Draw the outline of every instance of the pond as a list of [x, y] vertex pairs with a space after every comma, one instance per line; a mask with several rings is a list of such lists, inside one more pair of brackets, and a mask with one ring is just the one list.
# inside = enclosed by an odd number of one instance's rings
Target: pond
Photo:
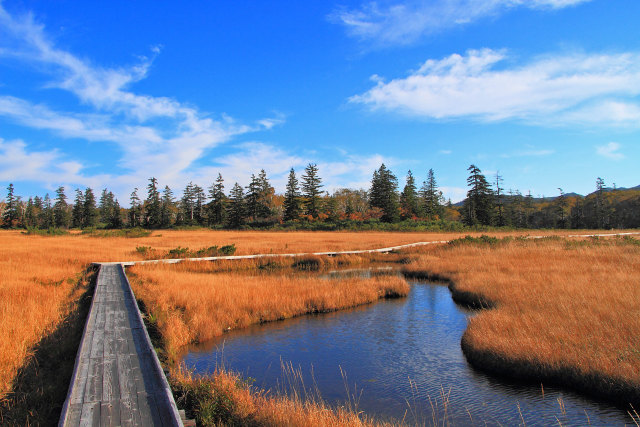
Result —
[[460, 340], [472, 312], [454, 303], [447, 287], [435, 284], [413, 283], [408, 297], [380, 302], [356, 308], [327, 314], [311, 315], [251, 327], [226, 334], [220, 339], [191, 349], [183, 359], [187, 366], [199, 373], [213, 372], [217, 364], [224, 360], [224, 366], [255, 380], [254, 385], [267, 389], [286, 391], [292, 376], [284, 373], [282, 365], [288, 365], [301, 372], [306, 388], [317, 388], [325, 402], [335, 405], [342, 404], [349, 399], [358, 401], [358, 409], [383, 420], [403, 419], [410, 424], [431, 424], [435, 418], [440, 424], [444, 420], [456, 425], [517, 425], [525, 421], [527, 425], [614, 425], [632, 424], [625, 411], [607, 404], [551, 387], [527, 384], [504, 380], [478, 372], [468, 364], [460, 348]]

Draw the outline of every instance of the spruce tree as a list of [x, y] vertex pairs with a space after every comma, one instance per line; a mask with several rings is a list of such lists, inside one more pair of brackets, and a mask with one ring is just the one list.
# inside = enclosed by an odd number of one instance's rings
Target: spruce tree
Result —
[[7, 188], [7, 195], [5, 203], [5, 209], [3, 213], [3, 224], [5, 228], [10, 228], [16, 226], [18, 221], [19, 216], [18, 205], [17, 200], [14, 194], [14, 187], [11, 182]]
[[566, 210], [568, 205], [565, 194], [562, 188], [558, 188], [560, 194], [556, 200], [556, 204], [557, 220], [556, 227], [563, 228], [567, 228], [568, 218], [566, 214]]
[[98, 210], [97, 212], [95, 197], [92, 189], [88, 187], [85, 191], [84, 196], [84, 201], [83, 220], [84, 220], [83, 227], [95, 227], [97, 223], [98, 215]]
[[121, 213], [121, 208], [117, 199], [114, 198], [111, 207], [111, 212], [108, 219], [108, 227], [113, 229], [117, 229], [122, 227], [123, 225]]
[[305, 214], [313, 217], [317, 217], [320, 210], [321, 199], [320, 198], [322, 184], [321, 183], [321, 179], [318, 175], [318, 169], [316, 164], [309, 163], [305, 169], [305, 173], [302, 176], [302, 191], [304, 199], [303, 201], [305, 210]]
[[369, 194], [369, 203], [372, 208], [380, 208], [383, 213], [381, 220], [385, 222], [392, 222], [396, 220], [398, 216], [398, 209], [397, 178], [393, 174], [383, 163], [378, 170], [374, 171]]
[[69, 224], [69, 220], [68, 216], [67, 207], [66, 196], [64, 191], [64, 187], [60, 186], [56, 191], [56, 201], [53, 208], [54, 220], [55, 227], [62, 228], [67, 228]]
[[27, 227], [37, 227], [37, 215], [35, 206], [32, 197], [30, 197], [27, 202], [25, 211], [24, 220], [24, 225]]
[[134, 188], [134, 190], [130, 196], [130, 204], [131, 206], [129, 210], [129, 227], [139, 227], [142, 223], [142, 210], [141, 201], [137, 193], [139, 188]]
[[189, 182], [183, 191], [183, 195], [180, 202], [180, 223], [192, 225], [195, 221], [196, 213], [196, 187], [193, 182]]
[[206, 195], [202, 187], [198, 185], [194, 185], [193, 189], [194, 205], [194, 222], [200, 225], [205, 225], [206, 221], [206, 214], [205, 210], [206, 204]]
[[99, 216], [99, 221], [104, 224], [108, 224], [111, 213], [113, 202], [113, 193], [109, 192], [105, 187], [102, 191], [100, 199], [98, 204]]
[[41, 215], [40, 222], [42, 228], [47, 229], [54, 227], [54, 220], [52, 204], [49, 194], [47, 193], [44, 198], [43, 203], [43, 207], [41, 211]]
[[429, 169], [428, 173], [427, 180], [423, 182], [420, 193], [423, 207], [422, 209], [424, 216], [430, 220], [432, 220], [443, 215], [444, 211], [442, 204], [442, 193], [438, 187], [433, 169]]
[[409, 169], [406, 179], [406, 183], [400, 197], [400, 203], [402, 219], [408, 219], [419, 216], [418, 198], [415, 181], [411, 171]]
[[300, 214], [300, 195], [298, 181], [295, 174], [295, 170], [291, 167], [287, 183], [283, 206], [284, 204], [284, 214], [283, 219], [286, 221], [290, 221], [298, 219]]
[[259, 191], [258, 204], [258, 216], [262, 218], [266, 218], [271, 216], [273, 211], [273, 198], [275, 191], [273, 187], [271, 186], [264, 169], [262, 169], [258, 176], [258, 187]]
[[260, 188], [260, 184], [258, 178], [252, 173], [249, 185], [246, 187], [247, 191], [245, 195], [245, 212], [248, 217], [252, 220], [256, 220], [258, 218], [260, 210], [259, 208]]
[[74, 200], [74, 204], [72, 210], [72, 227], [77, 228], [82, 228], [84, 224], [84, 193], [80, 189], [76, 189], [76, 196]]
[[245, 218], [245, 199], [243, 189], [240, 185], [236, 182], [232, 189], [230, 193], [227, 216], [228, 222], [229, 227], [233, 228], [237, 228], [244, 224]]
[[463, 206], [463, 214], [464, 222], [468, 225], [490, 225], [492, 220], [493, 198], [493, 193], [485, 177], [477, 166], [471, 165], [468, 169], [470, 175], [467, 180], [468, 185], [470, 188]]
[[208, 214], [209, 225], [221, 225], [225, 222], [226, 214], [226, 207], [227, 199], [224, 190], [224, 181], [220, 173], [219, 173], [215, 182], [209, 189], [209, 197], [211, 200], [208, 206], [209, 213]]
[[170, 226], [172, 221], [173, 212], [175, 208], [175, 205], [173, 193], [168, 184], [164, 189], [162, 195], [161, 203], [160, 222], [161, 227], [165, 228]]
[[495, 177], [495, 190], [496, 212], [496, 225], [501, 227], [505, 225], [504, 206], [503, 194], [504, 188], [501, 187], [503, 180], [502, 176], [500, 175], [498, 170]]
[[149, 183], [147, 187], [148, 193], [145, 203], [145, 222], [147, 227], [154, 228], [160, 227], [162, 222], [161, 215], [161, 206], [160, 193], [158, 189], [158, 180], [154, 177], [149, 178]]

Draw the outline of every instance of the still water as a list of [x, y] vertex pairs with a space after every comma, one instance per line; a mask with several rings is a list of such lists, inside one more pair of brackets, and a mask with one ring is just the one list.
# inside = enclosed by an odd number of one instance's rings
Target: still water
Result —
[[[383, 301], [354, 309], [327, 314], [313, 315], [251, 327], [229, 333], [219, 340], [192, 349], [183, 359], [187, 366], [199, 373], [211, 373], [222, 360], [225, 366], [255, 380], [255, 386], [275, 390], [286, 390], [287, 378], [282, 369], [282, 363], [291, 364], [302, 372], [306, 386], [317, 388], [326, 402], [336, 405], [344, 403], [349, 396], [359, 398], [358, 409], [379, 419], [403, 419], [410, 424], [432, 424], [434, 417], [441, 424], [444, 419], [456, 425], [519, 425], [524, 421], [528, 425], [633, 425], [624, 410], [545, 385], [543, 394], [540, 386], [505, 381], [474, 370], [466, 361], [460, 347], [460, 340], [471, 312], [455, 304], [446, 286], [414, 283], [407, 298]], [[449, 398], [446, 412], [443, 406], [443, 394]], [[345, 373], [348, 392], [341, 370]]]

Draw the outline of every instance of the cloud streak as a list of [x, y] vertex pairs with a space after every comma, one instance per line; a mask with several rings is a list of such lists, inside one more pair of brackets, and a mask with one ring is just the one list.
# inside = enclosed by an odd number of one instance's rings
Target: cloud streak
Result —
[[621, 147], [620, 143], [613, 142], [609, 142], [608, 144], [601, 146], [596, 147], [597, 154], [603, 157], [613, 160], [622, 160], [625, 156], [619, 151]]
[[379, 46], [404, 45], [414, 43], [422, 37], [467, 24], [486, 17], [496, 16], [518, 7], [547, 10], [559, 9], [584, 3], [591, 0], [429, 0], [410, 0], [401, 2], [377, 1], [370, 1], [363, 4], [360, 8], [354, 9], [343, 8], [333, 12], [329, 19], [344, 26], [348, 34], [363, 41], [371, 42]]
[[[250, 132], [270, 129], [284, 122], [284, 117], [262, 119], [252, 125], [240, 124], [226, 116], [214, 118], [192, 106], [186, 105], [168, 97], [156, 97], [136, 93], [131, 86], [147, 77], [155, 55], [159, 53], [159, 48], [152, 49], [152, 57], [142, 57], [140, 62], [128, 67], [106, 68], [95, 65], [55, 46], [48, 37], [43, 26], [35, 22], [31, 15], [16, 17], [10, 15], [0, 4], [0, 56], [29, 65], [46, 76], [45, 88], [70, 92], [80, 102], [75, 111], [61, 111], [44, 104], [38, 104], [9, 95], [0, 95], [0, 115], [23, 126], [49, 131], [64, 138], [77, 138], [98, 143], [114, 143], [121, 152], [117, 165], [127, 172], [111, 179], [111, 184], [126, 186], [142, 182], [151, 175], [174, 183], [181, 182], [186, 171], [192, 172], [194, 163], [212, 149], [238, 135]], [[62, 152], [50, 151], [47, 155], [35, 153], [30, 160], [41, 173], [45, 167], [40, 161], [50, 161], [49, 170], [60, 172], [55, 163], [68, 162]], [[97, 180], [83, 174], [83, 166], [75, 161], [72, 174], [62, 174], [73, 183], [87, 185]], [[28, 145], [21, 141], [4, 147], [19, 158], [29, 158]], [[51, 176], [12, 169], [12, 179], [34, 179], [38, 176]]]
[[521, 65], [514, 65], [506, 51], [483, 49], [467, 51], [465, 55], [454, 54], [439, 60], [429, 59], [417, 70], [404, 77], [386, 82], [375, 75], [377, 84], [365, 93], [351, 97], [350, 102], [363, 105], [370, 109], [396, 112], [410, 116], [439, 120], [450, 119], [471, 119], [483, 122], [491, 122], [510, 119], [521, 120], [534, 124], [553, 125], [587, 124], [609, 126], [637, 126], [640, 109], [637, 97], [640, 93], [640, 53], [604, 54], [556, 54], [536, 59]]

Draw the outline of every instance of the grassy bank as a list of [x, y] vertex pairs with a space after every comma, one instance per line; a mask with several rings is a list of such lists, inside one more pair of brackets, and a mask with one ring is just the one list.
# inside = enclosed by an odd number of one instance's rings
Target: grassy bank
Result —
[[144, 303], [150, 320], [161, 331], [169, 359], [175, 358], [179, 349], [186, 344], [203, 342], [221, 335], [226, 331], [245, 327], [253, 324], [279, 320], [310, 313], [328, 312], [373, 302], [381, 298], [407, 296], [410, 286], [401, 277], [333, 278], [320, 279], [315, 275], [302, 274], [292, 275], [294, 271], [316, 270], [332, 265], [351, 265], [364, 262], [362, 257], [340, 256], [331, 258], [310, 256], [302, 258], [276, 258], [215, 263], [207, 262], [134, 266], [127, 270], [135, 293]]
[[24, 364], [20, 366], [11, 383], [11, 387], [0, 401], [0, 424], [9, 426], [42, 425], [56, 425], [67, 394], [67, 390], [73, 371], [76, 355], [81, 339], [85, 322], [91, 303], [91, 297], [95, 285], [96, 271], [91, 269], [83, 273], [73, 285], [67, 302], [60, 308], [60, 312], [64, 313], [63, 318], [35, 345], [30, 348]]
[[237, 248], [236, 254], [240, 254], [367, 249], [424, 240], [440, 240], [456, 236], [456, 234], [390, 233], [270, 232], [215, 231], [206, 229], [191, 230], [174, 230], [122, 232], [115, 233], [99, 232], [81, 234], [73, 231], [66, 234], [30, 234], [17, 230], [0, 230], [0, 400], [5, 399], [15, 383], [18, 371], [29, 364], [38, 343], [53, 333], [68, 315], [70, 304], [77, 302], [79, 297], [74, 289], [82, 273], [91, 262], [105, 261], [144, 260], [145, 256], [136, 247], [149, 247], [164, 254], [178, 247], [196, 251], [214, 246], [222, 247], [235, 244]]
[[[304, 276], [282, 280], [288, 273], [345, 265], [365, 265], [372, 261], [402, 262], [409, 274], [451, 280], [454, 299], [490, 308], [472, 320], [463, 340], [463, 348], [470, 361], [480, 367], [501, 374], [569, 385], [584, 391], [614, 397], [637, 396], [640, 382], [640, 328], [639, 261], [637, 240], [521, 240], [469, 240], [448, 246], [416, 248], [398, 255], [336, 257], [276, 258], [250, 261], [147, 266], [139, 272], [139, 293], [148, 302], [152, 321], [168, 337], [165, 346], [171, 358], [183, 343], [207, 340], [232, 328], [314, 312], [335, 310], [401, 294], [407, 283], [375, 279], [354, 279], [346, 286], [328, 280], [320, 286]], [[82, 273], [91, 261], [145, 259], [137, 247], [148, 247], [163, 253], [179, 247], [191, 251], [235, 245], [238, 254], [307, 252], [368, 249], [421, 241], [453, 239], [462, 235], [451, 233], [245, 232], [200, 230], [178, 231], [161, 230], [134, 236], [92, 234], [26, 235], [16, 231], [0, 231], [0, 402], [0, 422], [22, 424], [36, 412], [51, 418], [60, 405], [43, 390], [56, 387], [65, 392], [69, 379], [45, 375], [43, 368], [74, 357], [59, 354], [53, 344], [70, 324], [84, 325], [77, 308], [88, 285]], [[203, 378], [174, 384], [188, 396], [205, 387]], [[236, 382], [242, 395], [245, 383], [232, 374], [220, 372], [221, 383]], [[171, 290], [171, 282], [185, 288], [185, 293]], [[232, 302], [237, 306], [225, 312], [218, 308]], [[243, 420], [267, 420], [256, 413]], [[517, 234], [511, 232], [492, 234], [500, 238]], [[153, 300], [155, 292], [168, 294]], [[259, 391], [250, 389], [258, 401]], [[289, 406], [284, 399], [281, 408]]]
[[479, 368], [501, 375], [547, 383], [553, 383], [624, 404], [640, 402], [640, 241], [633, 239], [592, 239], [572, 241], [554, 238], [535, 240], [475, 240], [415, 251], [420, 253], [406, 269], [412, 275], [449, 280], [454, 300], [480, 307], [490, 308], [471, 318], [462, 340], [462, 348], [469, 361]]

